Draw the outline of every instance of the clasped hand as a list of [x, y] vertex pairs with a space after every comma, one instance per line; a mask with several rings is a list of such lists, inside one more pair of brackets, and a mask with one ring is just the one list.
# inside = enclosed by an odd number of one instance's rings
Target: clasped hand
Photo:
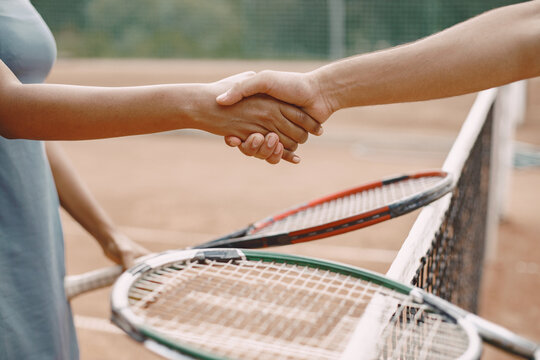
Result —
[[[332, 108], [323, 96], [315, 77], [310, 73], [300, 73], [269, 71], [264, 71], [257, 74], [253, 72], [243, 73], [224, 80], [228, 83], [234, 82], [233, 86], [215, 98], [218, 104], [225, 107], [237, 106], [262, 96], [268, 101], [276, 102], [272, 106], [277, 107], [283, 118], [277, 117], [276, 127], [279, 131], [270, 130], [267, 126], [265, 131], [254, 131], [245, 138], [230, 133], [225, 137], [225, 141], [229, 146], [238, 147], [241, 152], [248, 156], [253, 156], [263, 159], [272, 164], [276, 164], [282, 159], [297, 164], [301, 159], [293, 153], [298, 144], [306, 141], [309, 133], [320, 136], [323, 132], [321, 125], [332, 113]], [[289, 121], [288, 125], [283, 124], [283, 120]], [[297, 135], [302, 132], [302, 136]]]

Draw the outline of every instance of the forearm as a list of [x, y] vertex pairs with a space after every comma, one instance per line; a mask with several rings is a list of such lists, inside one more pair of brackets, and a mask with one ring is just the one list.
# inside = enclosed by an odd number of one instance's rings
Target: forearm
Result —
[[46, 142], [46, 148], [47, 154], [53, 175], [61, 205], [71, 216], [103, 246], [110, 240], [115, 229], [114, 224], [94, 198], [89, 190], [78, 176], [67, 157], [58, 144], [51, 142]]
[[417, 42], [387, 50], [354, 57], [330, 64], [315, 71], [311, 74], [319, 85], [323, 94], [328, 100], [334, 111], [346, 107], [422, 100], [453, 96], [476, 91], [531, 77], [540, 76], [540, 0], [496, 9]]
[[197, 126], [195, 115], [195, 104], [204, 85], [187, 84], [183, 85], [168, 85], [122, 88], [109, 88], [40, 84], [21, 84], [15, 79], [5, 79], [1, 81], [0, 93], [0, 134], [5, 137], [16, 138], [55, 140], [91, 139], [149, 133]]

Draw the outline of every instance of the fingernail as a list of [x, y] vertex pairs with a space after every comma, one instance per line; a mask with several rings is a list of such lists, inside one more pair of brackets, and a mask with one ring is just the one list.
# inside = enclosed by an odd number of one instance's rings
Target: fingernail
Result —
[[299, 159], [301, 158], [295, 155], [294, 157], [293, 155], [292, 161], [295, 163], [299, 163], [301, 159]]
[[273, 154], [274, 152], [274, 154], [278, 154], [282, 151], [282, 147], [281, 146], [277, 146], [274, 150]]
[[277, 140], [275, 136], [270, 136], [268, 141], [267, 146], [270, 148], [274, 147], [274, 144], [275, 146]]
[[259, 137], [255, 137], [252, 142], [251, 147], [255, 149], [256, 148], [258, 148], [263, 140]]
[[322, 126], [320, 127], [319, 127], [316, 133], [317, 136], [319, 136], [323, 134], [324, 132], [324, 130]]
[[228, 93], [228, 91], [224, 93], [223, 93], [216, 98], [217, 101], [221, 101], [225, 99], [227, 97]]

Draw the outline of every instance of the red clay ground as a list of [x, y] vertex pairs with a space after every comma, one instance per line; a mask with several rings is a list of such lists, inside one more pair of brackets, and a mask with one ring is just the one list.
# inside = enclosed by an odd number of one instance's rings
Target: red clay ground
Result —
[[[471, 95], [436, 101], [352, 109], [336, 113], [326, 124], [324, 137], [311, 140], [298, 151], [303, 158], [301, 165], [281, 164], [273, 167], [255, 159], [248, 159], [224, 145], [220, 138], [189, 131], [175, 133], [96, 141], [66, 142], [64, 146], [74, 164], [101, 204], [121, 228], [134, 239], [155, 251], [192, 245], [238, 228], [285, 207], [331, 192], [385, 176], [440, 166], [475, 97]], [[486, 264], [481, 301], [481, 315], [540, 342], [540, 223], [537, 216], [540, 211], [540, 168], [531, 168], [514, 172], [508, 215], [500, 227], [497, 257]], [[58, 62], [48, 82], [111, 86], [182, 82], [211, 81], [242, 71], [268, 68], [303, 71], [317, 67], [320, 63], [220, 61], [107, 61], [66, 60]], [[280, 251], [323, 257], [386, 272], [416, 216], [408, 216], [353, 233], [313, 243], [281, 248]], [[158, 359], [108, 323], [108, 288], [74, 299], [73, 306], [76, 316], [82, 359]], [[109, 264], [91, 238], [64, 213], [68, 273], [75, 274]], [[518, 140], [540, 145], [540, 80], [530, 81], [527, 121], [518, 131]], [[510, 357], [487, 348], [484, 359], [504, 359]]]

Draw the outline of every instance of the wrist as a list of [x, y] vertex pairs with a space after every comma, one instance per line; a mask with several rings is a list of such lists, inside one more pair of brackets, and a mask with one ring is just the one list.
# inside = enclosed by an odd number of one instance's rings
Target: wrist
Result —
[[165, 109], [170, 109], [170, 112], [165, 116], [166, 120], [173, 120], [172, 129], [192, 129], [205, 130], [205, 120], [201, 113], [201, 109], [210, 104], [208, 100], [210, 97], [206, 84], [179, 84], [166, 87], [160, 96], [163, 102], [161, 107]]
[[92, 235], [100, 245], [104, 249], [108, 247], [112, 243], [116, 240], [114, 240], [119, 231], [114, 225], [108, 223], [104, 223], [99, 225], [95, 227], [91, 233]]
[[189, 95], [192, 100], [189, 106], [189, 110], [187, 116], [189, 118], [190, 128], [200, 130], [217, 135], [223, 136], [228, 134], [225, 127], [226, 121], [224, 112], [232, 110], [232, 106], [221, 106], [216, 103], [216, 97], [228, 89], [232, 85], [218, 82], [213, 83], [199, 84], [193, 84], [191, 91]]
[[[237, 105], [225, 106], [219, 105], [216, 101], [216, 97], [226, 91], [235, 84], [230, 81], [221, 81], [210, 83], [191, 84], [179, 85], [179, 89], [167, 98], [166, 101], [175, 105], [176, 123], [178, 129], [185, 128], [200, 130], [220, 136], [232, 135], [239, 136], [239, 134], [234, 132], [231, 126], [239, 116], [238, 111], [236, 111]], [[240, 117], [244, 117], [247, 115], [242, 113]]]
[[341, 104], [337, 95], [336, 97], [337, 88], [335, 83], [329, 73], [326, 69], [326, 67], [322, 67], [311, 72], [307, 74], [308, 78], [308, 82], [313, 89], [315, 89], [328, 112], [328, 116], [338, 110], [342, 108]]

